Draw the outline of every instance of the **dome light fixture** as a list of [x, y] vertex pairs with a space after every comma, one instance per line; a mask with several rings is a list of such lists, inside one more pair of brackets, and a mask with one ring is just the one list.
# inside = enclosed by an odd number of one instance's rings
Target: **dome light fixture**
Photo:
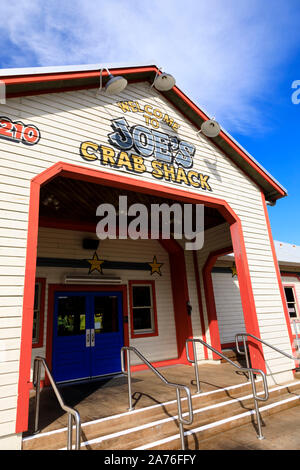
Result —
[[211, 120], [204, 121], [201, 126], [201, 132], [207, 137], [213, 138], [218, 136], [221, 130], [220, 126], [217, 121], [213, 120], [215, 119], [209, 119]]
[[[105, 92], [105, 94], [110, 95], [115, 95], [121, 93], [126, 87], [128, 83], [126, 79], [124, 77], [120, 76], [113, 76], [106, 67], [105, 69], [108, 74], [108, 80], [104, 88]], [[101, 69], [100, 74], [100, 86], [97, 92], [97, 96], [100, 93], [103, 87], [102, 84], [102, 73], [104, 69]]]
[[6, 85], [4, 81], [0, 80], [0, 104], [6, 104]]
[[174, 86], [176, 82], [174, 77], [170, 74], [166, 73], [163, 73], [159, 74], [159, 73], [161, 69], [158, 69], [153, 83], [152, 86], [154, 86], [157, 90], [162, 91], [167, 91], [171, 90]]

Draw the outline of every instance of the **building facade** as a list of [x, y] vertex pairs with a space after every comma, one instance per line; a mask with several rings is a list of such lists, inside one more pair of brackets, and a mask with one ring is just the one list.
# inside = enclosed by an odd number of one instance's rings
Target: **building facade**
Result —
[[[1, 359], [0, 366], [0, 448], [21, 448], [22, 432], [27, 431], [29, 394], [32, 384], [32, 366], [35, 355], [45, 357], [57, 382], [73, 380], [120, 372], [120, 347], [133, 344], [156, 366], [186, 363], [185, 340], [191, 337], [201, 338], [219, 350], [231, 343], [233, 324], [291, 353], [292, 349], [292, 333], [266, 205], [286, 195], [286, 190], [223, 129], [217, 137], [208, 138], [199, 130], [208, 116], [176, 86], [167, 91], [158, 91], [153, 84], [160, 72], [155, 65], [111, 68], [110, 73], [127, 78], [128, 85], [120, 94], [110, 95], [99, 89], [100, 73], [106, 83], [109, 72], [96, 66], [8, 70], [2, 70], [0, 80], [6, 85], [6, 102], [1, 105], [0, 147], [1, 261], [0, 286]], [[204, 206], [204, 243], [200, 250], [185, 250], [186, 240], [162, 237], [129, 239], [116, 229], [116, 239], [97, 240], [96, 228], [100, 218], [95, 214], [100, 203], [115, 206], [118, 222], [121, 216], [120, 196], [126, 196], [128, 205], [139, 204], [146, 206], [177, 203], [183, 210], [185, 204]], [[229, 304], [238, 305], [243, 315], [233, 319], [231, 309], [225, 309], [218, 293], [214, 295], [215, 266], [220, 258], [233, 252], [239, 288], [229, 298]], [[259, 344], [250, 344], [252, 366], [264, 370], [273, 384], [292, 379], [294, 362], [278, 357]], [[199, 359], [218, 360], [217, 356], [205, 348], [199, 348]], [[143, 366], [136, 362], [134, 368], [139, 370]]]

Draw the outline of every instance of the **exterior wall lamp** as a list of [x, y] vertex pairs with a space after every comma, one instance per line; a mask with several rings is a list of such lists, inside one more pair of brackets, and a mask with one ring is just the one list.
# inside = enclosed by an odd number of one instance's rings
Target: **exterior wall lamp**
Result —
[[0, 83], [0, 104], [6, 104], [6, 86], [5, 82], [1, 80]]
[[100, 71], [100, 86], [97, 92], [97, 96], [100, 93], [103, 87], [102, 80], [102, 74], [103, 70], [106, 70], [108, 74], [108, 80], [105, 86], [105, 93], [108, 95], [115, 95], [121, 93], [126, 87], [128, 83], [126, 79], [124, 77], [120, 76], [113, 76], [109, 71], [107, 68], [102, 68]]
[[157, 90], [162, 91], [167, 91], [171, 90], [174, 86], [176, 82], [175, 83], [175, 79], [171, 74], [163, 73], [162, 72], [159, 76], [159, 72], [161, 71], [160, 67], [157, 72], [154, 80], [151, 86], [151, 87], [154, 86]]

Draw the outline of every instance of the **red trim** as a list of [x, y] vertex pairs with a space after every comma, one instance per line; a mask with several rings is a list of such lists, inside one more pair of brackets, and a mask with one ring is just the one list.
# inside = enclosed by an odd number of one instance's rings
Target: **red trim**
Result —
[[[194, 266], [195, 280], [197, 291], [198, 305], [200, 320], [202, 336], [203, 341], [207, 342], [206, 337], [206, 332], [204, 316], [202, 300], [202, 299], [199, 270], [198, 263], [197, 255], [195, 251], [193, 251], [193, 262]], [[207, 347], [203, 347], [204, 351], [204, 357], [207, 361], [208, 357], [208, 351]]]
[[[131, 333], [131, 338], [143, 338], [147, 337], [158, 336], [157, 310], [156, 301], [155, 285], [155, 281], [143, 280], [129, 280], [128, 284], [129, 290], [130, 315]], [[133, 314], [133, 309], [132, 288], [133, 285], [152, 285], [152, 301], [153, 311], [154, 331], [149, 333], [141, 333], [143, 334], [134, 333]]]
[[[38, 74], [32, 75], [18, 75], [6, 77], [1, 77], [1, 80], [5, 82], [6, 85], [13, 85], [31, 83], [41, 83], [57, 81], [70, 80], [74, 80], [92, 78], [100, 78], [100, 67], [99, 70], [74, 72], [45, 73]], [[109, 69], [111, 74], [114, 75], [126, 74], [127, 75], [139, 73], [156, 73], [158, 69], [156, 66], [140, 66], [142, 67], [123, 68]], [[102, 70], [102, 76], [104, 77], [108, 76], [107, 70]], [[96, 87], [94, 84], [94, 88]]]
[[76, 231], [91, 232], [95, 233], [96, 226], [96, 222], [92, 223], [70, 220], [66, 220], [44, 217], [40, 217], [39, 222], [39, 227], [42, 227], [59, 229]]
[[264, 211], [267, 226], [269, 237], [273, 258], [277, 279], [281, 297], [283, 307], [287, 325], [288, 332], [292, 349], [293, 354], [296, 355], [296, 351], [293, 342], [293, 337], [290, 323], [290, 319], [287, 307], [286, 299], [284, 291], [278, 263], [275, 247], [272, 234], [270, 222], [267, 208], [264, 194], [261, 192], [262, 203]]
[[36, 343], [32, 343], [32, 348], [40, 348], [43, 346], [44, 326], [44, 320], [45, 304], [46, 278], [36, 278], [36, 282], [40, 283], [41, 285], [40, 299], [39, 318], [39, 335], [38, 342]]
[[38, 183], [32, 181], [30, 191], [30, 199], [28, 221], [27, 246], [26, 253], [26, 261], [24, 285], [23, 306], [20, 353], [20, 360], [17, 409], [16, 432], [17, 433], [27, 430], [28, 424], [28, 408], [29, 400], [30, 378], [31, 357], [32, 345], [33, 315], [35, 278], [36, 270], [36, 258], [37, 248], [38, 226], [39, 200], [39, 191], [40, 187]]
[[[233, 252], [233, 246], [228, 247], [211, 252], [208, 257], [202, 271], [203, 281], [205, 294], [207, 314], [210, 334], [210, 339], [212, 347], [213, 347], [221, 352], [221, 345], [218, 324], [214, 293], [212, 277], [212, 269], [216, 262], [219, 257]], [[217, 360], [220, 359], [220, 356], [213, 352], [213, 359]]]
[[[143, 185], [133, 177], [119, 175], [72, 164], [58, 162], [32, 179], [31, 183], [29, 207], [28, 236], [27, 244], [21, 339], [20, 368], [19, 376], [16, 433], [26, 431], [28, 424], [28, 413], [31, 357], [32, 343], [32, 328], [37, 245], [39, 204], [39, 194], [41, 186], [55, 177], [62, 176], [138, 192], [145, 193], [187, 203], [201, 203], [209, 207], [217, 208], [231, 226], [233, 244], [235, 255], [238, 259], [237, 267], [240, 283], [249, 287], [252, 296], [251, 284], [240, 220], [226, 201], [203, 194], [162, 185], [162, 184], [143, 181]], [[184, 253], [175, 240], [160, 241], [161, 244], [168, 242], [168, 248], [172, 278], [172, 285], [179, 357], [182, 362], [186, 361], [185, 352], [185, 341], [192, 333], [191, 319], [187, 314], [184, 321], [182, 316], [186, 310], [186, 303], [188, 299], [188, 290], [187, 286]], [[255, 324], [256, 314], [252, 304], [248, 306], [248, 295], [242, 297], [243, 308], [246, 316], [250, 316]], [[258, 366], [255, 362], [255, 356], [253, 366]]]
[[186, 339], [193, 337], [191, 318], [187, 313], [187, 302], [189, 301], [189, 297], [186, 270], [185, 257], [183, 249], [176, 240], [171, 239], [169, 240], [159, 239], [161, 244], [169, 253], [169, 260], [171, 276], [172, 289], [177, 342], [178, 352], [178, 363], [190, 364], [189, 363], [186, 356], [186, 351], [185, 347]]
[[[155, 368], [162, 367], [166, 367], [172, 365], [178, 365], [179, 363], [178, 359], [170, 359], [168, 360], [155, 362], [151, 362], [151, 363]], [[147, 366], [143, 364], [138, 365], [132, 366], [131, 367], [131, 371], [134, 372], [144, 370], [149, 370]]]
[[[229, 343], [223, 343], [221, 344], [222, 350], [227, 349], [231, 349], [236, 347], [236, 343], [235, 342], [231, 342]], [[239, 342], [239, 345], [241, 346], [244, 344], [241, 342]]]
[[[28, 90], [21, 92], [7, 92], [7, 98], [14, 98], [28, 96], [37, 96], [47, 94], [61, 93], [65, 93], [71, 91], [78, 91], [90, 89], [94, 89], [99, 86], [94, 83], [92, 84], [88, 84], [75, 86], [67, 86], [56, 88], [44, 88], [41, 90]], [[146, 79], [131, 79], [129, 84], [144, 82]], [[51, 86], [51, 82], [50, 83]]]

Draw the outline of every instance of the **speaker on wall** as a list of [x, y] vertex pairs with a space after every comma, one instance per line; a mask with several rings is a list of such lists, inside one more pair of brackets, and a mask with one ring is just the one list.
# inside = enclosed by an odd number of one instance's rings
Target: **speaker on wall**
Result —
[[99, 240], [97, 239], [92, 239], [86, 238], [84, 239], [83, 240], [82, 245], [84, 249], [97, 250], [99, 245]]

